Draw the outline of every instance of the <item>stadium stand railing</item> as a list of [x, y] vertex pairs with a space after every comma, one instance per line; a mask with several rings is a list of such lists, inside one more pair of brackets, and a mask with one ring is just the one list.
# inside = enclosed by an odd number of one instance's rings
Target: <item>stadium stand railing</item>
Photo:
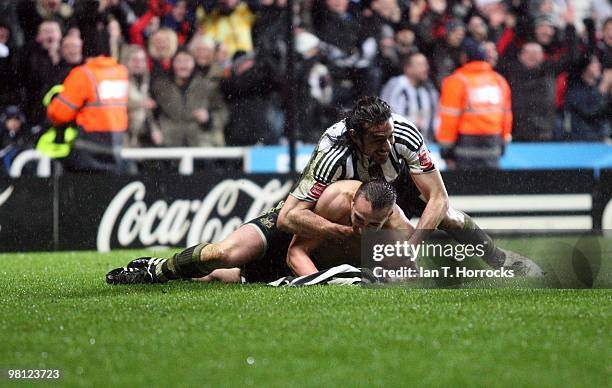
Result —
[[[121, 157], [127, 160], [139, 161], [150, 160], [179, 160], [178, 171], [181, 175], [191, 175], [194, 171], [194, 160], [217, 159], [239, 159], [246, 160], [248, 156], [248, 147], [203, 147], [199, 148], [124, 148], [121, 152]], [[17, 178], [21, 176], [24, 168], [28, 163], [37, 162], [36, 175], [40, 177], [47, 177], [51, 176], [52, 169], [51, 164], [51, 159], [42, 154], [36, 150], [27, 150], [17, 155], [11, 166], [9, 174], [12, 178]]]

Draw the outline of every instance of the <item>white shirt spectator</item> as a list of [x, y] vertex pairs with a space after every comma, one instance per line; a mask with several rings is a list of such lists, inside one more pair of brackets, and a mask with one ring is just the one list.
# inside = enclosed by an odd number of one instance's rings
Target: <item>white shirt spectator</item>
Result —
[[381, 93], [381, 98], [388, 102], [394, 112], [405, 117], [414, 123], [426, 139], [432, 139], [436, 126], [439, 95], [431, 83], [427, 82], [423, 83], [415, 87], [405, 75], [401, 75], [391, 78], [385, 85]]

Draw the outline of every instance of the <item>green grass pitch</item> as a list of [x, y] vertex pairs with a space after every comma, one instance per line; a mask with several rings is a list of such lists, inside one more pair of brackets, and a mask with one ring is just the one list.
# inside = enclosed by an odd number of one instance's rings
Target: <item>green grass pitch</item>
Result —
[[[119, 251], [108, 254], [90, 252], [7, 254], [0, 256], [0, 369], [4, 369], [0, 384], [38, 386], [44, 383], [31, 381], [11, 382], [6, 377], [6, 369], [61, 369], [63, 376], [57, 384], [68, 386], [191, 386], [437, 386], [444, 387], [467, 386], [564, 386], [607, 387], [612, 381], [612, 293], [611, 289], [530, 289], [521, 287], [448, 289], [373, 288], [323, 286], [304, 288], [274, 288], [261, 285], [208, 285], [191, 282], [175, 282], [164, 285], [110, 286], [104, 283], [105, 273], [146, 251]], [[526, 240], [505, 240], [502, 245], [521, 251]], [[529, 245], [537, 250], [551, 244], [545, 239], [531, 239]], [[603, 243], [604, 258], [612, 256], [610, 240]], [[540, 260], [554, 262], [554, 257], [542, 255]], [[611, 272], [605, 259], [601, 271]]]

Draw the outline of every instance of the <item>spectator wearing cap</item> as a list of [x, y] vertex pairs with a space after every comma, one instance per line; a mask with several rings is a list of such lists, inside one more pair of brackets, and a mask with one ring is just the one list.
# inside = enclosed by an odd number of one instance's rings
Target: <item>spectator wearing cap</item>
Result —
[[467, 169], [490, 168], [497, 168], [506, 143], [511, 140], [512, 119], [511, 104], [511, 94], [509, 86], [505, 79], [492, 69], [491, 65], [486, 62], [486, 54], [479, 44], [468, 38], [461, 45], [461, 61], [463, 65], [443, 81], [440, 100], [439, 128], [436, 133], [436, 138], [442, 149], [441, 154], [451, 168]]
[[9, 106], [4, 109], [0, 115], [0, 160], [2, 163], [2, 170], [8, 174], [11, 165], [14, 158], [19, 152], [27, 147], [27, 135], [25, 127], [26, 121], [25, 117], [17, 106]]
[[543, 47], [552, 49], [552, 45], [555, 37], [556, 31], [555, 26], [553, 20], [551, 16], [546, 14], [541, 14], [536, 16], [534, 20], [533, 37], [536, 42], [540, 43]]
[[441, 85], [443, 79], [449, 75], [460, 65], [461, 45], [464, 39], [466, 31], [465, 26], [461, 21], [454, 19], [446, 23], [446, 33], [444, 37], [437, 40], [434, 47], [432, 57], [432, 64], [435, 82], [437, 86]]

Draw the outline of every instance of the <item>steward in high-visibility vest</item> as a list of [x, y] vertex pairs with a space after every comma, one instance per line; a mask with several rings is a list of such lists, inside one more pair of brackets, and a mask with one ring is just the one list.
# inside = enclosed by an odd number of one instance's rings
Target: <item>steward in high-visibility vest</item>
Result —
[[99, 56], [90, 59], [84, 64], [73, 69], [64, 81], [62, 91], [54, 96], [47, 109], [48, 117], [55, 128], [64, 128], [74, 122], [79, 132], [78, 137], [72, 142], [70, 154], [64, 160], [64, 165], [68, 170], [86, 172], [102, 171], [121, 172], [122, 162], [119, 155], [128, 127], [127, 104], [128, 92], [128, 73], [126, 67], [117, 63], [112, 57]]
[[439, 126], [435, 136], [442, 149], [442, 157], [448, 161], [450, 168], [454, 162], [457, 168], [496, 168], [505, 148], [505, 144], [511, 140], [512, 119], [510, 87], [504, 77], [493, 70], [490, 64], [485, 61], [485, 52], [473, 41], [466, 39], [462, 47], [464, 58], [464, 65], [442, 81], [439, 114]]
[[[67, 157], [70, 153], [72, 144], [78, 135], [78, 130], [71, 126], [62, 126], [57, 128], [51, 127], [44, 132], [39, 138], [36, 145], [36, 149], [43, 154], [48, 157], [56, 159]], [[63, 85], [59, 84], [60, 85], [55, 85], [44, 95], [42, 103], [44, 107], [48, 107], [52, 100], [57, 94], [61, 93], [64, 89]]]

